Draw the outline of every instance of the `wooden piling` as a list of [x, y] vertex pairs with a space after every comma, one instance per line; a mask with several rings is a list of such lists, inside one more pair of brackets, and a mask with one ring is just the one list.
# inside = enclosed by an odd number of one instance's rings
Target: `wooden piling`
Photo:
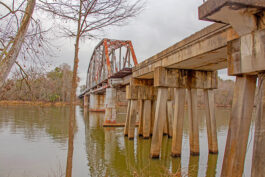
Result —
[[190, 89], [189, 87], [188, 92], [188, 97], [187, 95], [188, 104], [188, 108], [189, 126], [189, 134], [190, 150], [190, 154], [193, 155], [199, 155], [199, 132], [198, 127], [197, 110], [197, 89]]
[[[168, 122], [167, 111], [166, 109], [166, 117], [164, 126], [163, 131], [163, 135], [168, 135]], [[166, 108], [167, 109], [167, 105]], [[167, 104], [167, 103], [166, 102], [166, 104]]]
[[183, 129], [184, 110], [185, 100], [186, 90], [183, 88], [176, 88], [174, 89], [175, 95], [175, 100], [174, 111], [173, 126], [172, 145], [171, 154], [173, 157], [177, 157], [181, 156], [182, 145]]
[[234, 91], [233, 102], [231, 111], [229, 128], [227, 138], [225, 151], [221, 175], [223, 177], [233, 177], [238, 176], [236, 177], [242, 176], [244, 168], [244, 164], [247, 145], [251, 120], [252, 116], [252, 112], [254, 103], [254, 99], [256, 84], [256, 76], [250, 76], [244, 75], [242, 76], [237, 76]]
[[134, 139], [135, 129], [135, 125], [137, 113], [137, 100], [131, 100], [130, 112], [129, 117], [129, 123], [128, 134], [128, 138], [130, 139]]
[[166, 106], [168, 90], [166, 87], [159, 87], [158, 90], [157, 102], [156, 107], [155, 114], [155, 118], [152, 137], [151, 147], [150, 156], [153, 158], [159, 158], [162, 140], [163, 134], [163, 130], [165, 122], [166, 116]]
[[152, 104], [151, 107], [152, 105], [151, 110], [151, 126], [150, 135], [152, 135], [153, 131], [154, 124], [155, 120], [155, 116], [156, 104], [156, 100], [152, 100]]
[[151, 100], [144, 100], [143, 111], [143, 138], [148, 138], [150, 137], [151, 121]]
[[130, 114], [130, 110], [131, 100], [128, 100], [127, 110], [126, 117], [125, 125], [124, 130], [124, 136], [128, 136], [129, 122]]
[[204, 97], [205, 103], [206, 109], [205, 107], [206, 113], [206, 119], [207, 129], [208, 141], [208, 145], [209, 153], [215, 154], [218, 153], [218, 147], [217, 136], [216, 127], [215, 110], [214, 93], [215, 92], [211, 89], [204, 89]]
[[138, 135], [141, 136], [143, 135], [143, 115], [144, 111], [143, 113], [144, 107], [144, 100], [139, 100], [139, 112], [138, 110], [139, 115], [138, 113], [139, 119], [139, 124], [138, 131]]
[[170, 139], [173, 135], [173, 104], [172, 102], [174, 101], [167, 101], [167, 121], [168, 127], [167, 125], [168, 129], [168, 136]]
[[265, 75], [264, 73], [259, 75], [259, 82], [257, 98], [257, 110], [255, 126], [254, 144], [252, 162], [252, 168], [251, 175], [252, 177], [256, 177], [263, 176], [265, 173], [265, 124]]
[[88, 99], [88, 95], [84, 95], [83, 101], [84, 101], [83, 105], [85, 106], [83, 107], [88, 107], [89, 100]]

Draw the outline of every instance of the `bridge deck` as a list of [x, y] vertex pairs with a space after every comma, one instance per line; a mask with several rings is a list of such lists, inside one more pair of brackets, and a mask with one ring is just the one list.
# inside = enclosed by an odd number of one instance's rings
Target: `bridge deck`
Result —
[[221, 24], [215, 23], [198, 32], [185, 39], [166, 49], [154, 56], [144, 61], [137, 65], [133, 69], [133, 77], [136, 78], [149, 79], [153, 78], [153, 72], [155, 67], [162, 66], [168, 68], [188, 69], [203, 70], [211, 71], [226, 68], [227, 66], [227, 51], [226, 47], [228, 41], [238, 38], [238, 36], [231, 26], [226, 24]]

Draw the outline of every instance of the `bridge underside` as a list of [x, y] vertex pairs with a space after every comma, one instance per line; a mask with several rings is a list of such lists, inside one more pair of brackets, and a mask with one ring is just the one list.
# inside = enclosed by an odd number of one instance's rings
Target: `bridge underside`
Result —
[[154, 70], [156, 67], [160, 67], [182, 69], [202, 70], [207, 71], [213, 71], [221, 69], [227, 68], [227, 42], [238, 38], [239, 37], [230, 25], [216, 23], [211, 25], [178, 43], [174, 45], [152, 57], [146, 60], [133, 68], [133, 77], [136, 78], [146, 79], [150, 79], [154, 78]]

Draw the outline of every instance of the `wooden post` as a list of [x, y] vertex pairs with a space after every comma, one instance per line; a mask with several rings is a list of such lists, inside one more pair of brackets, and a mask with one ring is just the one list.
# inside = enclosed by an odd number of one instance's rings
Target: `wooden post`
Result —
[[249, 133], [249, 130], [252, 116], [252, 112], [254, 103], [254, 99], [256, 84], [256, 76], [248, 76], [244, 75], [242, 76], [237, 76], [234, 91], [233, 101], [231, 113], [230, 117], [230, 121], [226, 144], [221, 176], [223, 177], [227, 177], [242, 176], [244, 167], [245, 156]]
[[144, 107], [143, 103], [144, 105], [144, 100], [139, 100], [139, 115], [138, 113], [139, 119], [138, 134], [140, 136], [144, 135], [143, 134], [143, 111]]
[[189, 126], [189, 134], [190, 150], [190, 154], [193, 155], [199, 155], [199, 132], [198, 127], [197, 110], [197, 89], [190, 89], [189, 87], [188, 92], [188, 98], [187, 96], [188, 102], [188, 108]]
[[130, 110], [131, 100], [128, 100], [127, 110], [126, 117], [125, 125], [124, 130], [124, 136], [128, 136], [129, 123], [130, 115]]
[[258, 102], [257, 108], [257, 112], [255, 126], [254, 145], [253, 151], [252, 164], [252, 169], [251, 173], [252, 177], [264, 176], [265, 172], [265, 75], [264, 73], [259, 75], [259, 83], [257, 99], [258, 99], [257, 104]]
[[151, 136], [153, 132], [153, 128], [155, 120], [155, 116], [156, 104], [156, 100], [152, 100], [151, 115], [151, 127], [150, 134]]
[[89, 95], [84, 95], [84, 99], [83, 97], [84, 101], [83, 99], [84, 103], [83, 102], [84, 106], [84, 107], [88, 107], [88, 101], [89, 103], [88, 96]]
[[130, 112], [129, 117], [129, 123], [128, 134], [128, 138], [130, 139], [134, 139], [135, 127], [136, 118], [137, 114], [137, 104], [138, 100], [131, 100]]
[[[166, 111], [166, 117], [164, 126], [163, 131], [163, 135], [168, 135], [168, 121], [167, 110]], [[167, 109], [167, 105], [166, 108]], [[167, 103], [166, 102], [166, 104], [167, 104]]]
[[184, 112], [185, 100], [186, 90], [183, 88], [176, 88], [174, 89], [175, 95], [175, 102], [174, 111], [173, 128], [172, 145], [171, 154], [173, 157], [177, 157], [181, 156], [182, 144], [183, 130], [183, 126]]
[[166, 114], [166, 104], [167, 100], [168, 88], [164, 87], [159, 87], [158, 90], [157, 102], [156, 107], [155, 114], [155, 118], [153, 130], [153, 134], [152, 138], [150, 156], [153, 158], [159, 158], [160, 150], [162, 141], [164, 124], [165, 124]]
[[144, 100], [143, 117], [143, 138], [148, 138], [150, 137], [151, 121], [151, 100]]
[[215, 110], [214, 93], [215, 92], [211, 89], [204, 89], [204, 95], [206, 110], [206, 119], [207, 129], [208, 141], [208, 145], [209, 153], [215, 154], [218, 153], [218, 147], [217, 136], [216, 127]]
[[170, 139], [173, 135], [173, 104], [172, 102], [174, 101], [167, 101], [167, 119], [168, 127], [167, 125], [168, 129], [168, 136]]

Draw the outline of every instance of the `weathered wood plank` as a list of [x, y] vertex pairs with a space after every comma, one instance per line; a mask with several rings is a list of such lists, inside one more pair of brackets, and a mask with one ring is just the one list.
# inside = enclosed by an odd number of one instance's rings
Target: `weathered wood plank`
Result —
[[256, 86], [256, 76], [248, 76], [237, 76], [234, 91], [233, 101], [231, 113], [230, 118], [229, 128], [227, 138], [225, 151], [223, 163], [221, 177], [229, 177], [242, 176], [243, 173], [245, 157], [248, 139], [253, 107], [254, 103], [255, 90]]
[[198, 127], [197, 110], [197, 89], [188, 89], [188, 93], [187, 97], [188, 103], [188, 108], [189, 126], [189, 134], [190, 150], [190, 154], [193, 155], [199, 155], [199, 131]]
[[212, 90], [205, 89], [204, 92], [204, 97], [205, 103], [206, 109], [205, 107], [206, 114], [207, 136], [208, 134], [208, 146], [209, 152], [214, 154], [217, 153], [218, 153], [218, 147], [217, 134], [216, 127], [215, 110], [214, 93], [214, 91]]
[[158, 158], [160, 154], [161, 145], [162, 141], [164, 124], [165, 124], [166, 114], [166, 104], [167, 100], [168, 88], [158, 88], [158, 94], [156, 107], [155, 114], [155, 118], [153, 130], [150, 155], [153, 158]]
[[237, 75], [249, 73], [250, 74], [265, 70], [265, 59], [264, 61], [265, 55], [265, 30], [260, 30], [262, 31], [258, 31], [243, 36], [239, 39], [234, 40], [229, 42], [228, 45], [228, 74], [231, 75]]
[[218, 78], [217, 75], [217, 71], [204, 71], [176, 69], [169, 68], [157, 67], [154, 71], [154, 86], [157, 87], [181, 88], [191, 88], [206, 89], [210, 89], [217, 88], [217, 83]]
[[172, 143], [171, 154], [173, 157], [177, 157], [181, 156], [182, 145], [183, 129], [184, 110], [185, 100], [186, 90], [183, 88], [176, 88], [174, 89], [175, 95], [175, 100], [174, 111], [173, 128]]

